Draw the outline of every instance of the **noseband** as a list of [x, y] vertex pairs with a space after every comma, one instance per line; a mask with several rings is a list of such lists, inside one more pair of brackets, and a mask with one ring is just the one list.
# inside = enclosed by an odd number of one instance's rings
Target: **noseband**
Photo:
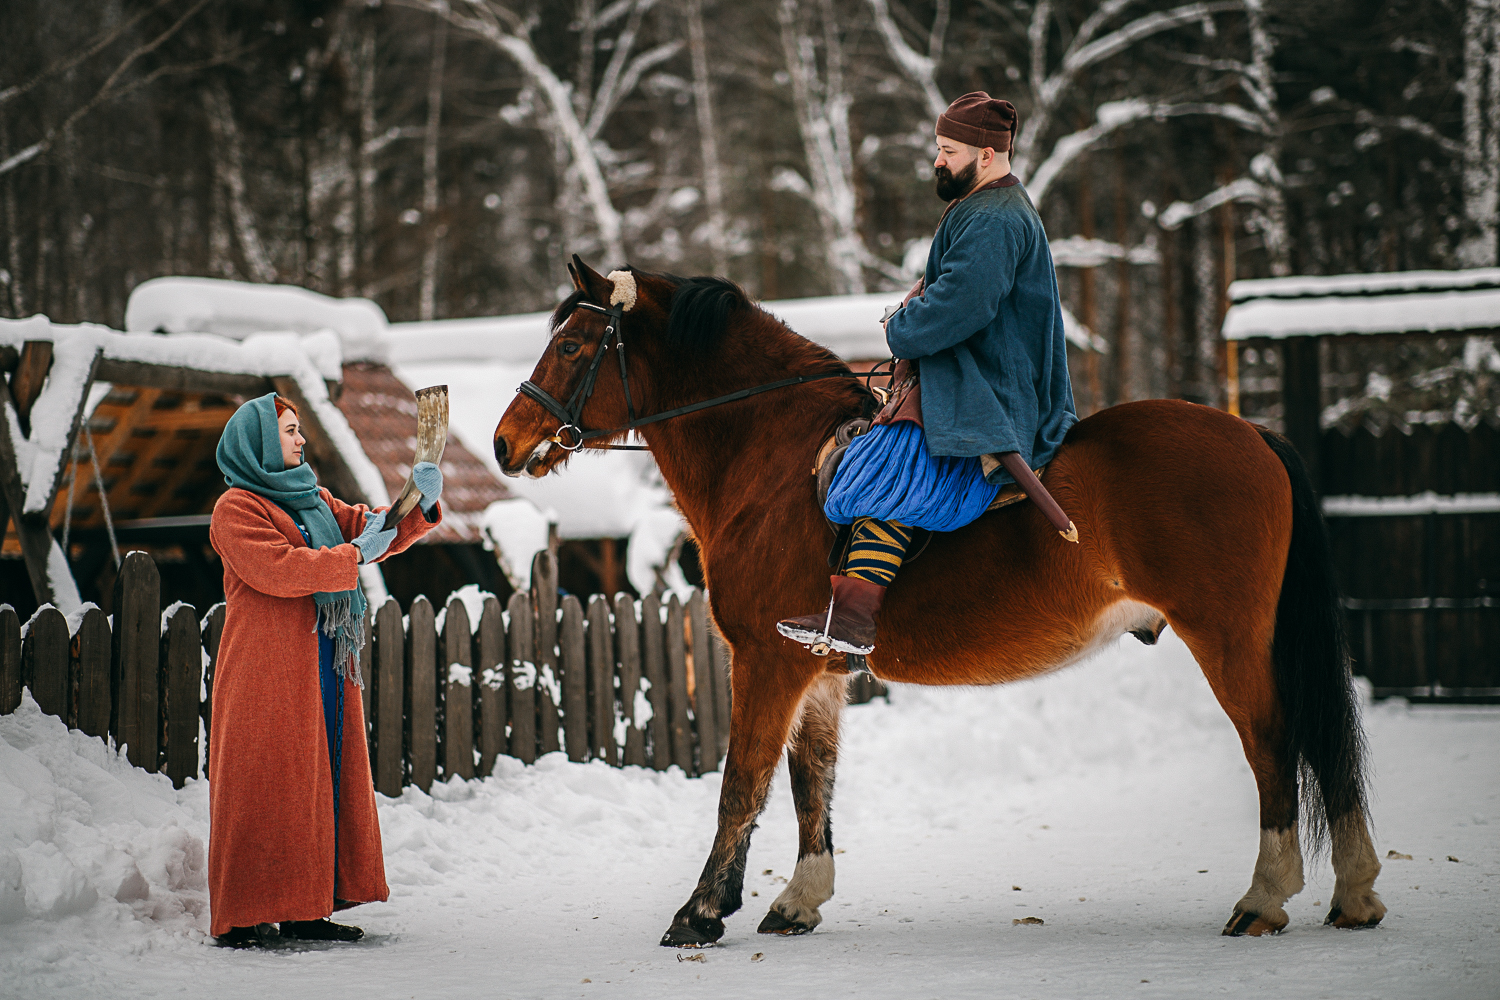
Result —
[[[890, 375], [892, 371], [879, 369], [892, 362], [883, 362], [870, 372], [838, 371], [791, 377], [637, 419], [634, 412], [621, 329], [624, 306], [620, 302], [607, 309], [590, 302], [580, 301], [575, 306], [607, 317], [608, 322], [588, 369], [566, 403], [561, 402], [530, 379], [523, 382], [517, 391], [540, 404], [561, 422], [557, 432], [549, 440], [567, 451], [577, 451], [589, 440], [610, 436], [674, 417], [746, 398], [766, 391], [831, 378], [870, 378]], [[627, 424], [615, 428], [587, 430], [582, 428], [582, 412], [593, 392], [600, 367], [612, 336], [617, 350], [627, 409]], [[618, 450], [650, 450], [644, 445], [600, 445], [594, 447]]]

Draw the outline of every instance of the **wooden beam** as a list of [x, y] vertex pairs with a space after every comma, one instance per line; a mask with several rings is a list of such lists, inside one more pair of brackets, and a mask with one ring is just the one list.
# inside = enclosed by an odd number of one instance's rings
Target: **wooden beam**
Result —
[[[24, 513], [25, 492], [20, 479], [14, 447], [8, 428], [0, 426], [0, 490], [3, 494], [9, 517], [14, 524], [37, 604], [51, 603], [54, 596], [47, 570], [53, 540], [44, 514], [40, 519], [26, 517]], [[3, 379], [0, 379], [0, 411], [12, 407], [10, 393]]]
[[1321, 491], [1320, 479], [1321, 405], [1321, 373], [1319, 357], [1319, 337], [1298, 337], [1283, 339], [1280, 343], [1282, 370], [1283, 423], [1286, 434], [1302, 458], [1315, 489]]
[[364, 492], [343, 456], [334, 446], [331, 438], [294, 378], [280, 375], [271, 380], [277, 393], [297, 406], [309, 455], [318, 472], [321, 484], [337, 497], [349, 504], [363, 503], [373, 506], [373, 501]]
[[44, 340], [24, 341], [17, 367], [10, 381], [10, 389], [23, 434], [30, 436], [30, 411], [41, 393], [53, 360], [53, 342]]
[[211, 372], [144, 362], [105, 358], [100, 364], [96, 376], [100, 380], [116, 384], [173, 391], [214, 393], [252, 397], [263, 395], [273, 389], [272, 380], [264, 376], [252, 374]]

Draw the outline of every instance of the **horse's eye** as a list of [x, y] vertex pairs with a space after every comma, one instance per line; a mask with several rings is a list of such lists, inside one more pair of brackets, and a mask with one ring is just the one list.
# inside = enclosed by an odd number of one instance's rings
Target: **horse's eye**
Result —
[[565, 342], [561, 345], [560, 349], [563, 354], [570, 357], [577, 354], [580, 349], [580, 345], [573, 342]]

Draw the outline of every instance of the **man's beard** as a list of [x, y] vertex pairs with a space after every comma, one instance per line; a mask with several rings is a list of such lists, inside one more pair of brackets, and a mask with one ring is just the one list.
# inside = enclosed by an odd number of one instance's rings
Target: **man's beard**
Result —
[[935, 189], [938, 196], [947, 203], [966, 195], [975, 182], [977, 171], [977, 159], [972, 161], [956, 175], [945, 167], [935, 168]]

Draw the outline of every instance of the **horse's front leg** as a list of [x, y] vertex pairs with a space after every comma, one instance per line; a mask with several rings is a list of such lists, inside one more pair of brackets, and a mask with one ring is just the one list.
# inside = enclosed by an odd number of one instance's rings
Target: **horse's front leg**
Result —
[[821, 922], [820, 906], [834, 895], [834, 864], [830, 814], [838, 749], [840, 712], [846, 699], [848, 675], [824, 674], [809, 687], [804, 697], [788, 749], [788, 765], [799, 825], [798, 860], [792, 877], [761, 922], [758, 932], [790, 935], [808, 933]]
[[805, 690], [817, 675], [805, 662], [805, 655], [788, 662], [785, 649], [749, 651], [736, 648], [731, 676], [733, 694], [729, 745], [722, 778], [717, 835], [695, 891], [677, 913], [660, 942], [666, 947], [697, 947], [716, 942], [724, 933], [724, 918], [741, 907], [746, 858], [754, 822], [764, 808], [771, 780]]

